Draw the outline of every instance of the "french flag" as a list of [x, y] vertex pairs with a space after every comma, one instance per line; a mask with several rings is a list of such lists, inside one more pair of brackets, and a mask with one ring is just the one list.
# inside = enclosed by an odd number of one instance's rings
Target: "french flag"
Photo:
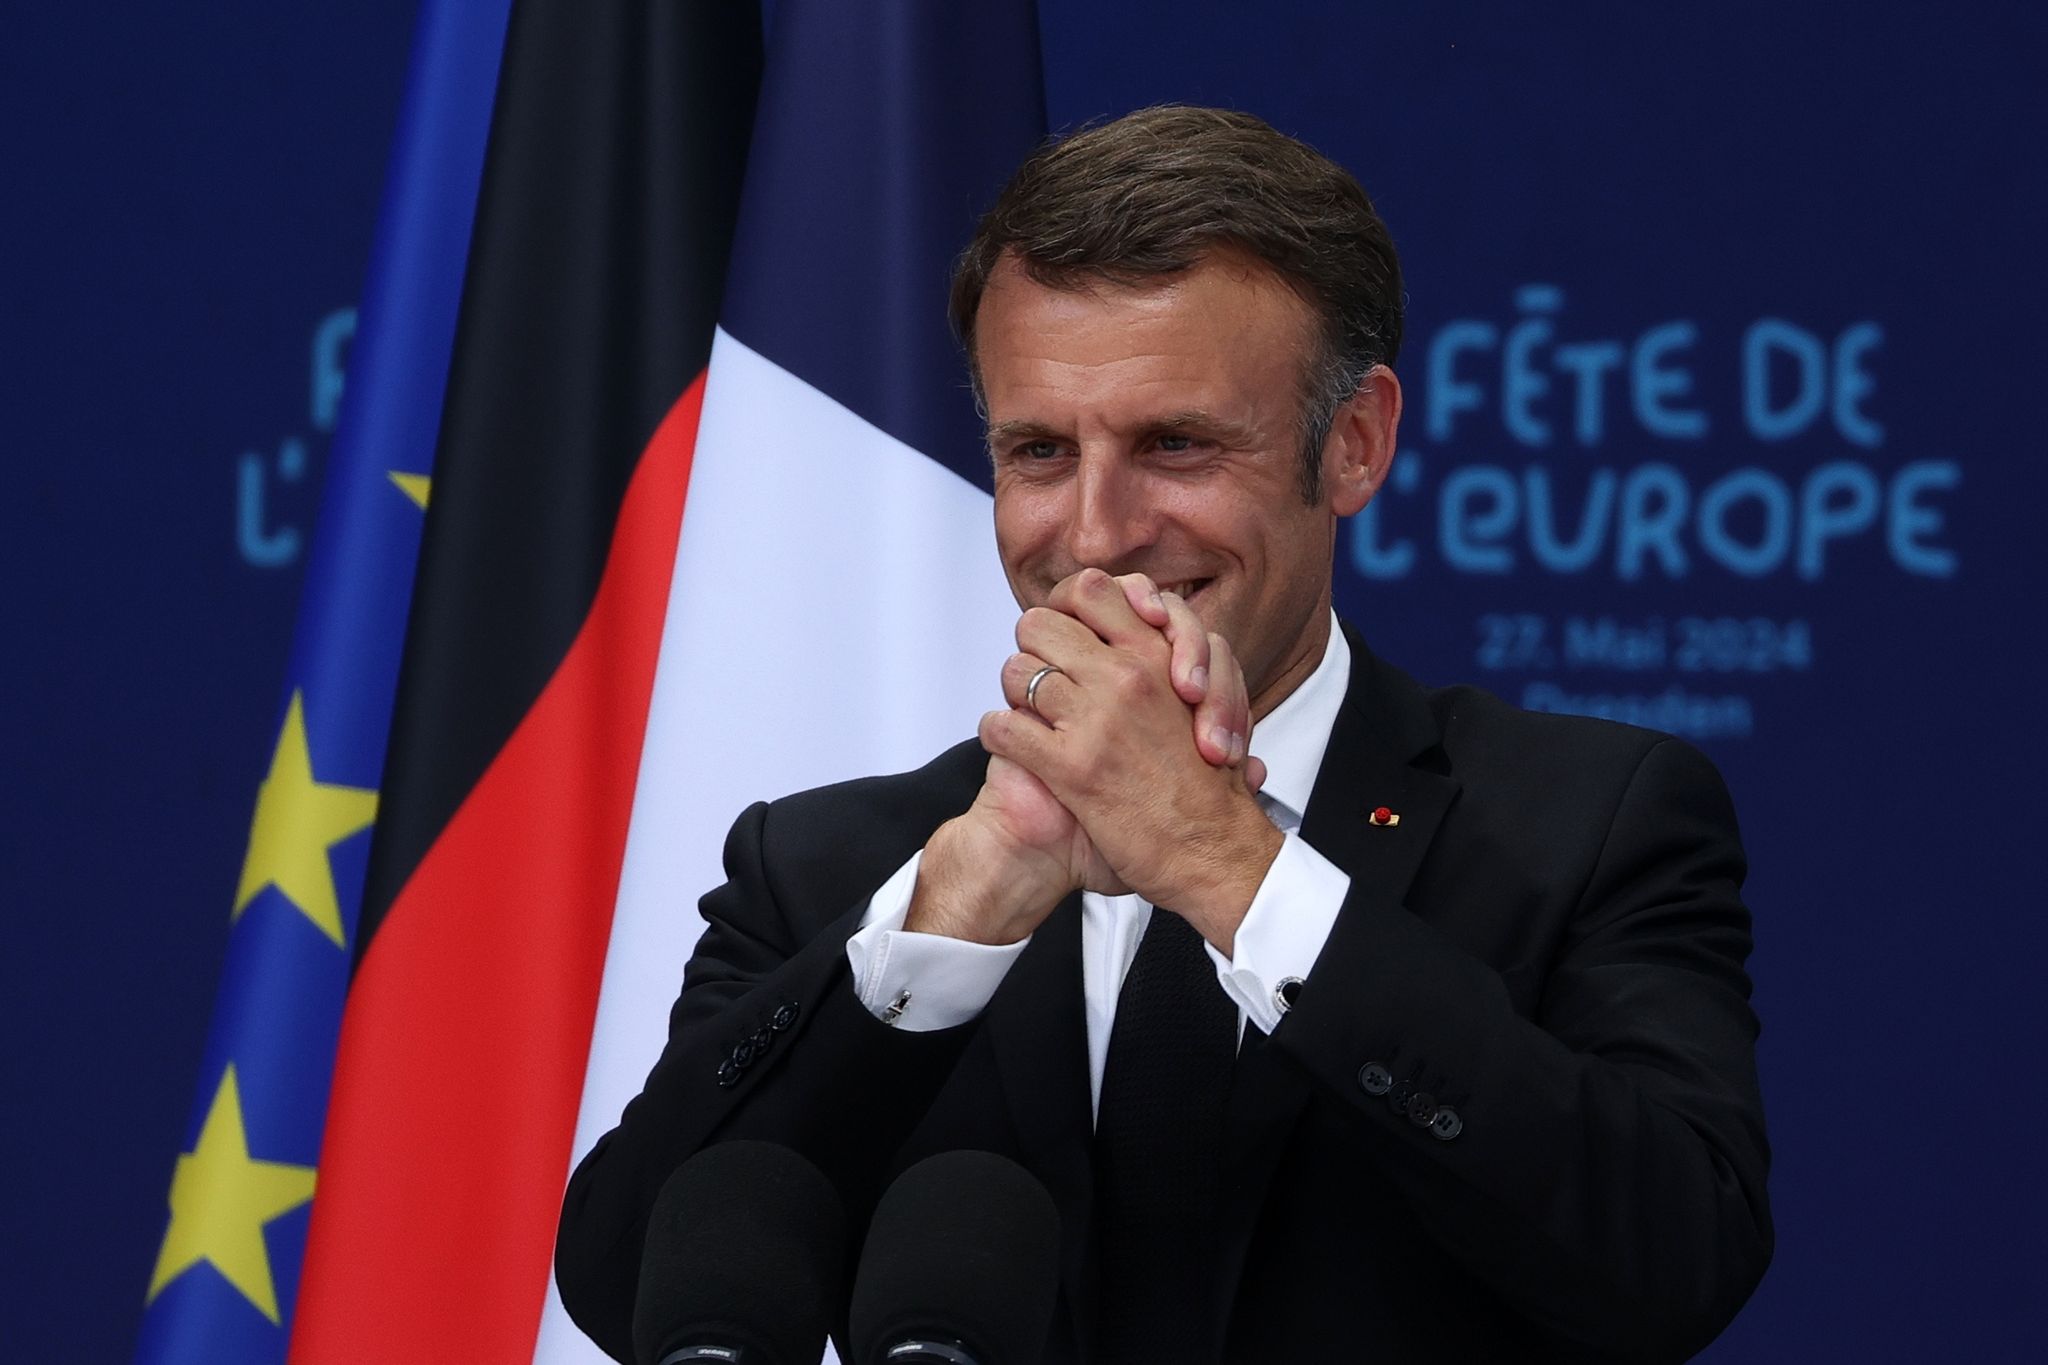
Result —
[[765, 25], [743, 5], [520, 1], [513, 6], [435, 463], [436, 471], [292, 1342], [295, 1365], [604, 1358], [565, 1316], [548, 1276], [555, 1218], [568, 1173], [637, 1091], [657, 1055], [730, 821], [751, 801], [870, 772], [905, 770], [967, 735], [993, 704], [1016, 610], [997, 563], [981, 424], [944, 314], [950, 263], [1005, 177], [1046, 131], [1036, 16], [1030, 0], [779, 0]]

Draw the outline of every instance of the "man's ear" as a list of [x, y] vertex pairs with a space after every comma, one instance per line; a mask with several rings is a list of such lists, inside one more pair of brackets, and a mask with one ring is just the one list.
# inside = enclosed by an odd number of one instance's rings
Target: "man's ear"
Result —
[[1337, 411], [1325, 449], [1324, 487], [1332, 513], [1343, 518], [1363, 509], [1384, 484], [1393, 460], [1402, 405], [1401, 384], [1392, 370], [1385, 365], [1373, 366], [1352, 396]]

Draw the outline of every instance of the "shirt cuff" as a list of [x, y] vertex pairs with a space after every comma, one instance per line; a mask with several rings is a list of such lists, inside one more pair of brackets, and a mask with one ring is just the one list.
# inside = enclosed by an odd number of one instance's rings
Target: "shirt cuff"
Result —
[[860, 926], [845, 946], [859, 1001], [878, 1018], [911, 1032], [936, 1031], [967, 1022], [980, 1015], [1030, 938], [1008, 945], [985, 945], [945, 936], [908, 931], [903, 928], [915, 889], [922, 851], [911, 858], [873, 894]]
[[1233, 939], [1234, 956], [1226, 957], [1212, 945], [1205, 944], [1223, 988], [1253, 1025], [1271, 1034], [1285, 1012], [1278, 997], [1282, 984], [1306, 979], [1330, 933], [1349, 888], [1349, 876], [1295, 834], [1288, 834]]

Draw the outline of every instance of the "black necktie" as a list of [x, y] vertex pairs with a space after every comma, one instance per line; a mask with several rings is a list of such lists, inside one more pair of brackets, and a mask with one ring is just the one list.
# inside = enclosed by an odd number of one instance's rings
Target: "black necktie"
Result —
[[1223, 1142], [1223, 1126], [1237, 1039], [1237, 1010], [1222, 990], [1199, 933], [1182, 916], [1155, 908], [1119, 995], [1103, 1078], [1095, 1135], [1096, 1221], [1100, 1272], [1095, 1359], [1105, 1365], [1205, 1365], [1218, 1355], [1211, 1331], [1214, 1312], [1215, 1221]]

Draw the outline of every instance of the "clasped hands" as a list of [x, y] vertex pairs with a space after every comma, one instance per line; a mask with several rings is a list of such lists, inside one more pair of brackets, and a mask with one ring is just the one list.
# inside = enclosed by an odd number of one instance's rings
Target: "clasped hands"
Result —
[[[1025, 611], [1015, 631], [1019, 649], [1002, 667], [1002, 687], [1010, 708], [985, 714], [978, 733], [991, 756], [983, 785], [969, 811], [940, 827], [927, 842], [905, 928], [986, 943], [1012, 943], [1027, 937], [1071, 891], [1132, 892], [1186, 917], [1217, 949], [1229, 954], [1236, 930], [1283, 841], [1253, 796], [1264, 777], [1263, 764], [1247, 755], [1251, 725], [1247, 684], [1226, 640], [1205, 630], [1188, 605], [1138, 573], [1116, 578], [1091, 567], [1057, 584], [1046, 605]], [[1027, 707], [1029, 680], [1049, 665], [1058, 671], [1045, 674]]]

